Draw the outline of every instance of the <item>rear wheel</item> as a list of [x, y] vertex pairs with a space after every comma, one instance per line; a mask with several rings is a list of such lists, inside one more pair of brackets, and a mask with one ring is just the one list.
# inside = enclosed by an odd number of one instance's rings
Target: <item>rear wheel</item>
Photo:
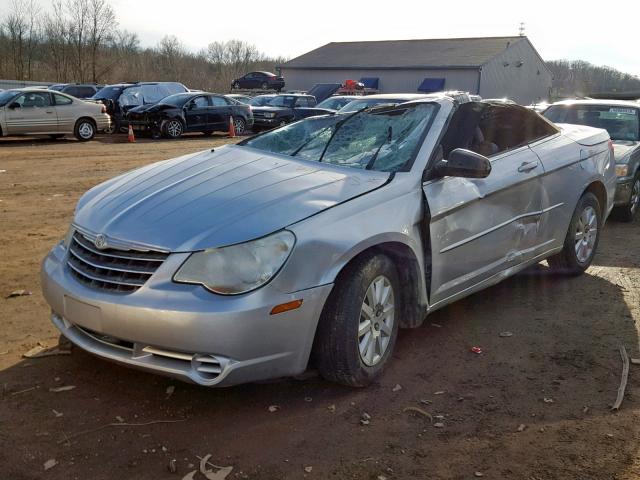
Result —
[[563, 250], [547, 260], [551, 268], [559, 272], [574, 275], [582, 274], [590, 265], [595, 255], [599, 239], [601, 224], [601, 208], [598, 200], [593, 193], [587, 192], [580, 198], [573, 215], [565, 240]]
[[268, 88], [268, 83], [264, 82], [263, 82], [261, 86], [262, 90], [267, 90]]
[[400, 288], [397, 272], [391, 260], [385, 255], [377, 254], [363, 257], [357, 260], [341, 273], [325, 306], [316, 336], [314, 347], [314, 357], [319, 371], [324, 378], [339, 383], [356, 387], [362, 387], [368, 385], [378, 377], [391, 356], [396, 341], [399, 323], [396, 314], [399, 310]]
[[169, 138], [175, 139], [180, 137], [182, 134], [184, 129], [181, 121], [176, 119], [172, 119], [167, 121], [164, 126], [164, 134]]
[[80, 141], [88, 141], [92, 139], [95, 135], [95, 125], [91, 120], [87, 119], [80, 119], [76, 124], [74, 130], [74, 136]]
[[632, 222], [640, 207], [640, 171], [635, 177], [632, 185], [632, 189], [630, 199], [627, 205], [615, 208], [613, 212], [616, 219], [626, 222]]
[[234, 82], [232, 86], [233, 89], [240, 89], [240, 86], [239, 82]]

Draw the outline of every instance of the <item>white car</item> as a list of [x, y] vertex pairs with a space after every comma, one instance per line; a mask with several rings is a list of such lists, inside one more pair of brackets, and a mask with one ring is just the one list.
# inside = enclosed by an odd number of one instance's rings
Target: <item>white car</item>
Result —
[[111, 119], [103, 104], [78, 99], [60, 92], [33, 88], [7, 90], [0, 93], [0, 136], [33, 135], [47, 135], [53, 138], [60, 138], [72, 133], [79, 141], [87, 141], [92, 139], [97, 132], [108, 130], [111, 124]]

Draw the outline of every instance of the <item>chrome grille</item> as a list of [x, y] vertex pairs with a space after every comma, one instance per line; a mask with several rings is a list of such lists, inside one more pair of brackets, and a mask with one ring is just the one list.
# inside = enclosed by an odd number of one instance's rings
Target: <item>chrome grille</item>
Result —
[[167, 253], [152, 251], [124, 250], [113, 248], [100, 250], [80, 232], [75, 232], [70, 243], [67, 265], [76, 278], [86, 285], [99, 289], [122, 293], [130, 293], [140, 289], [167, 257]]

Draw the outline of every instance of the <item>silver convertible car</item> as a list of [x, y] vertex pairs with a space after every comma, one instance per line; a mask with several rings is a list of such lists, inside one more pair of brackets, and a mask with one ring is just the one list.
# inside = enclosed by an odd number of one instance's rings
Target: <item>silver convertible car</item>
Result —
[[473, 102], [461, 104], [445, 96], [303, 120], [231, 145], [149, 165], [98, 185], [80, 199], [67, 237], [53, 248], [42, 264], [42, 285], [56, 327], [74, 344], [103, 358], [211, 387], [301, 374], [311, 362], [326, 379], [357, 387], [371, 383], [391, 358], [399, 327], [418, 327], [428, 313], [508, 277], [545, 258], [553, 269], [577, 275], [591, 265], [602, 227], [612, 208], [616, 182], [612, 145], [606, 131], [583, 126], [557, 125], [518, 105]]

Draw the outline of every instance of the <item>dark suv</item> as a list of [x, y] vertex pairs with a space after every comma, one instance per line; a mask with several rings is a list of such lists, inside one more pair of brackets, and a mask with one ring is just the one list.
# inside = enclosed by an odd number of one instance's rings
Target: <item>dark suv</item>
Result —
[[81, 99], [85, 99], [93, 97], [102, 87], [102, 85], [92, 84], [66, 83], [56, 84], [49, 87], [49, 89], [61, 92], [72, 96]]
[[254, 129], [279, 127], [291, 122], [312, 116], [335, 113], [333, 110], [315, 108], [316, 104], [316, 100], [314, 96], [310, 95], [296, 94], [282, 94], [276, 95], [264, 106], [256, 107], [252, 107], [254, 119]]
[[257, 71], [248, 73], [242, 77], [235, 79], [232, 83], [232, 89], [251, 89], [272, 90], [281, 91], [285, 85], [284, 78], [269, 72], [261, 71]]
[[101, 101], [107, 106], [107, 111], [112, 117], [113, 132], [126, 130], [128, 126], [125, 120], [126, 113], [132, 108], [143, 105], [154, 104], [166, 97], [178, 93], [182, 93], [190, 91], [183, 84], [176, 82], [137, 82], [133, 83], [125, 83], [109, 85], [104, 87], [95, 94], [92, 99]]

